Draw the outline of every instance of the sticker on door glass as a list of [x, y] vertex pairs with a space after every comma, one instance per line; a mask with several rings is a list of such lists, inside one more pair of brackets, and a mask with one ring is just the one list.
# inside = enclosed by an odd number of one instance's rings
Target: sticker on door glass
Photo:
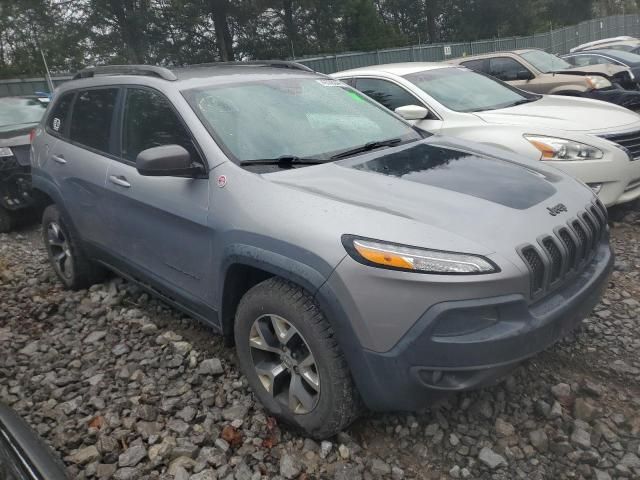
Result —
[[320, 79], [315, 81], [326, 87], [344, 87], [345, 85], [344, 83], [338, 80], [326, 79]]
[[59, 131], [59, 130], [61, 126], [61, 120], [57, 117], [53, 119], [53, 121], [52, 126], [55, 131]]

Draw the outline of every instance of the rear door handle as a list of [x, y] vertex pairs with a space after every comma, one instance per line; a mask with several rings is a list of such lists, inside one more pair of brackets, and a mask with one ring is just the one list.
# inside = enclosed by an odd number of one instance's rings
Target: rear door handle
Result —
[[66, 164], [67, 162], [64, 157], [63, 155], [53, 155], [52, 157], [54, 161], [60, 164]]
[[110, 182], [116, 185], [126, 188], [130, 188], [131, 184], [128, 182], [124, 176], [119, 176], [113, 175], [109, 177]]

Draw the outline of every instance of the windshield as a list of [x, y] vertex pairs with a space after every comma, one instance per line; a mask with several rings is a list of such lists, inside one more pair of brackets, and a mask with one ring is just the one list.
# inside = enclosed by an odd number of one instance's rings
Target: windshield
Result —
[[540, 71], [546, 73], [572, 68], [570, 64], [564, 60], [556, 56], [541, 50], [532, 50], [521, 54], [522, 57]]
[[36, 99], [18, 98], [2, 98], [0, 101], [0, 129], [4, 130], [8, 130], [13, 127], [21, 126], [29, 124], [34, 124], [39, 122], [45, 112], [46, 106]]
[[530, 101], [539, 97], [527, 94], [492, 78], [465, 68], [442, 68], [405, 75], [405, 78], [410, 81], [438, 102], [447, 108], [460, 112], [473, 112], [503, 108]]
[[336, 80], [321, 78], [288, 78], [221, 85], [189, 90], [184, 93], [191, 106], [216, 140], [239, 162], [288, 156], [329, 160], [334, 155], [371, 142], [378, 142], [398, 138], [402, 141], [417, 140], [422, 137], [408, 125], [346, 85]]

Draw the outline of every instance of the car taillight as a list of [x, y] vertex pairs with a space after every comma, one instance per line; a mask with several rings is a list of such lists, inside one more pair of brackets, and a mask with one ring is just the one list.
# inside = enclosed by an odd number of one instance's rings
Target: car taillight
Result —
[[36, 131], [37, 130], [33, 129], [30, 131], [29, 138], [30, 143], [32, 143], [36, 135]]

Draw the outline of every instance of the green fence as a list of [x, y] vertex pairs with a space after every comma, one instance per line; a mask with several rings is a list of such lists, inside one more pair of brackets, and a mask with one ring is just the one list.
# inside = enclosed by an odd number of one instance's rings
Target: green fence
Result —
[[524, 48], [536, 48], [543, 49], [551, 53], [560, 54], [568, 53], [571, 48], [584, 43], [605, 38], [626, 35], [640, 37], [640, 15], [633, 15], [622, 15], [590, 20], [574, 26], [551, 30], [547, 32], [525, 37], [513, 37], [471, 42], [421, 45], [368, 52], [360, 52], [339, 54], [300, 59], [298, 61], [319, 72], [327, 73], [379, 64], [419, 61], [424, 62], [437, 62], [464, 56]]
[[[300, 59], [296, 60], [307, 65], [318, 72], [331, 73], [343, 70], [380, 64], [416, 61], [429, 62], [436, 62], [469, 55], [524, 48], [540, 48], [552, 53], [561, 54], [566, 53], [575, 46], [599, 39], [625, 35], [640, 37], [640, 14], [614, 16], [587, 21], [574, 26], [551, 30], [547, 32], [525, 37], [502, 38], [472, 42], [420, 45], [407, 47], [364, 52], [347, 53]], [[44, 78], [17, 79], [0, 80], [0, 97], [16, 95], [28, 95], [38, 91], [49, 91]], [[70, 76], [60, 76], [53, 79], [56, 85], [70, 79]]]

